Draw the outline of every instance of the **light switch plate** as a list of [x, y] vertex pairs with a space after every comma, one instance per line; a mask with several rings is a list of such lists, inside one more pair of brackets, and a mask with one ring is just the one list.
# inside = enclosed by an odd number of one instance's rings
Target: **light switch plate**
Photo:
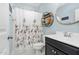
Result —
[[79, 9], [76, 9], [75, 12], [75, 21], [79, 21]]

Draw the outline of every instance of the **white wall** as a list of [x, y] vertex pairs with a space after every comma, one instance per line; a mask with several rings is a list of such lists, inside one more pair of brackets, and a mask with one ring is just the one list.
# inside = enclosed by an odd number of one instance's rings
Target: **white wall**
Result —
[[9, 18], [9, 7], [8, 3], [0, 3], [0, 54], [8, 54], [9, 50], [9, 46], [8, 43], [9, 43], [7, 39], [8, 34], [8, 30]]

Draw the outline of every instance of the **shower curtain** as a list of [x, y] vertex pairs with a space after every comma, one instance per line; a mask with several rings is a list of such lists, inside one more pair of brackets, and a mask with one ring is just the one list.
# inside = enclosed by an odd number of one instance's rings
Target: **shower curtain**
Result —
[[43, 34], [41, 24], [41, 13], [35, 12], [36, 11], [31, 11], [19, 8], [14, 8], [12, 15], [13, 21], [13, 41], [12, 39], [13, 44], [12, 42], [13, 48], [13, 54], [32, 54], [33, 53], [32, 46], [34, 43], [43, 42], [42, 36]]

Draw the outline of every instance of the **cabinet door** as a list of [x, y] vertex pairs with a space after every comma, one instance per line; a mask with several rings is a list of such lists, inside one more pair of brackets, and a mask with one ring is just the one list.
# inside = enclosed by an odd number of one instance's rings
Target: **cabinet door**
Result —
[[56, 55], [56, 51], [55, 53], [54, 48], [47, 44], [46, 45], [46, 55]]
[[47, 42], [46, 45], [46, 55], [64, 55], [66, 54], [61, 51], [52, 46], [50, 46]]

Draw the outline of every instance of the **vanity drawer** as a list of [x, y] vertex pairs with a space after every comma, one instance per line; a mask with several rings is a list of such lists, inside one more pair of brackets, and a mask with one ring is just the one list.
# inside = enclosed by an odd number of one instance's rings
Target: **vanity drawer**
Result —
[[46, 53], [44, 54], [49, 55], [65, 55], [65, 54], [54, 47], [46, 43], [46, 49], [45, 47], [46, 51], [45, 49]]
[[62, 42], [58, 41], [57, 40], [46, 37], [45, 39], [47, 40], [45, 40], [47, 44], [48, 42], [50, 45], [55, 47], [61, 51], [62, 51], [67, 54], [72, 55], [78, 55], [79, 53], [79, 48], [72, 46]]

